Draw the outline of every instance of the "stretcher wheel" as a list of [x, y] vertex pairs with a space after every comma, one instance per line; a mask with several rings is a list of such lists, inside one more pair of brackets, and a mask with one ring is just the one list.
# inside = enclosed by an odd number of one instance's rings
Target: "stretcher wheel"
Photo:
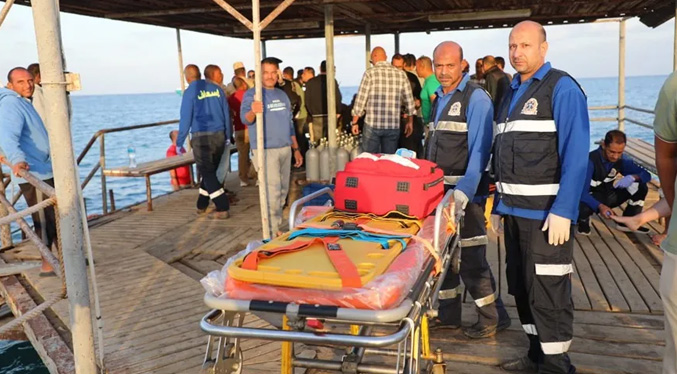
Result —
[[460, 258], [461, 252], [461, 248], [458, 248], [453, 254], [452, 258], [450, 260], [450, 266], [449, 270], [453, 272], [455, 274], [459, 274], [460, 272], [460, 268], [461, 262]]

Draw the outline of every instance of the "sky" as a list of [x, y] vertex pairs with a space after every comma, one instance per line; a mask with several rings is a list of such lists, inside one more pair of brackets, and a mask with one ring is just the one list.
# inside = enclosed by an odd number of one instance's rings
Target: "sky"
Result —
[[[171, 92], [180, 87], [176, 34], [174, 29], [62, 13], [61, 23], [64, 48], [68, 70], [80, 73], [83, 89], [78, 93], [86, 95]], [[547, 26], [549, 49], [547, 59], [555, 67], [566, 71], [575, 77], [616, 77], [618, 72], [618, 23], [609, 22], [594, 24]], [[674, 19], [655, 29], [648, 28], [636, 19], [627, 20], [627, 43], [626, 76], [665, 75], [672, 71], [673, 53]], [[476, 30], [404, 34], [400, 35], [400, 52], [431, 56], [436, 45], [446, 39], [460, 43], [472, 67], [475, 59], [488, 55], [507, 57], [509, 29]], [[202, 68], [208, 64], [219, 64], [228, 80], [234, 62], [242, 61], [248, 69], [253, 69], [254, 46], [251, 40], [232, 38], [181, 31], [184, 64], [193, 63]], [[32, 14], [29, 7], [14, 5], [0, 29], [0, 82], [5, 83], [7, 71], [16, 66], [25, 66], [38, 60]], [[291, 66], [296, 70], [310, 65], [319, 70], [319, 64], [325, 57], [325, 39], [267, 41], [267, 54], [283, 60], [282, 67]], [[358, 86], [365, 67], [365, 36], [340, 36], [335, 38], [335, 60], [337, 79], [341, 86]], [[384, 47], [389, 57], [394, 53], [394, 35], [373, 35], [370, 45]], [[510, 66], [505, 69], [512, 73]]]

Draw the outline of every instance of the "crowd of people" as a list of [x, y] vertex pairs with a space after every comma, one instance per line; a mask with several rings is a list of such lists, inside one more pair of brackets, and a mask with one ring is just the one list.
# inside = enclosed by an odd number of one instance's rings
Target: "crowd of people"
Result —
[[[506, 238], [508, 292], [515, 297], [520, 322], [530, 344], [526, 355], [504, 363], [501, 368], [512, 372], [575, 373], [568, 352], [573, 336], [573, 305], [570, 297], [574, 234], [590, 235], [590, 217], [594, 214], [617, 221], [619, 230], [646, 233], [643, 222], [670, 214], [674, 200], [677, 151], [677, 110], [674, 98], [677, 87], [677, 75], [671, 75], [659, 95], [655, 123], [657, 166], [665, 198], [653, 207], [643, 211], [651, 174], [624, 156], [627, 136], [617, 129], [608, 132], [598, 148], [589, 153], [590, 135], [586, 94], [574, 78], [545, 61], [549, 46], [545, 29], [537, 22], [523, 21], [510, 30], [509, 60], [517, 75], [504, 73], [505, 59], [489, 55], [476, 60], [472, 76], [461, 45], [450, 40], [439, 44], [428, 57], [396, 54], [389, 59], [383, 47], [371, 50], [371, 66], [364, 74], [351, 106], [341, 104], [341, 92], [336, 81], [336, 112], [340, 130], [362, 135], [362, 150], [373, 153], [394, 153], [404, 147], [435, 163], [444, 171], [445, 190], [453, 190], [454, 216], [463, 219], [460, 274], [449, 273], [442, 283], [439, 316], [430, 322], [432, 330], [461, 329], [461, 279], [474, 301], [478, 321], [462, 331], [471, 339], [489, 338], [512, 324], [497, 289], [495, 279], [486, 258], [487, 228], [485, 213], [488, 199], [493, 195], [490, 226]], [[201, 178], [197, 202], [197, 212], [219, 219], [229, 218], [230, 202], [224, 186], [223, 165], [228, 162], [230, 144], [234, 142], [239, 155], [238, 174], [241, 187], [265, 183], [273, 232], [279, 235], [292, 167], [301, 167], [306, 149], [328, 135], [327, 69], [335, 69], [322, 61], [317, 76], [314, 67], [280, 69], [280, 59], [269, 57], [262, 60], [260, 78], [238, 61], [233, 66], [233, 77], [225, 84], [223, 71], [216, 65], [205, 66], [203, 73], [192, 63], [184, 71], [188, 86], [182, 97], [179, 129], [171, 132], [168, 156], [185, 153], [184, 143], [189, 140]], [[7, 75], [7, 88], [0, 88], [0, 148], [16, 175], [27, 169], [48, 184], [54, 185], [38, 64], [24, 68], [14, 68]], [[676, 373], [677, 302], [674, 289], [677, 284], [677, 224], [670, 223], [665, 235], [655, 239], [666, 252], [660, 287], [666, 318], [665, 373]], [[56, 239], [54, 209], [46, 208], [44, 222], [34, 215], [37, 232], [45, 224], [48, 246]], [[35, 188], [19, 178], [19, 185], [30, 207], [40, 200]], [[190, 177], [183, 169], [172, 171], [172, 183], [179, 187], [190, 184]], [[260, 79], [263, 90], [262, 101], [255, 99], [254, 79]], [[257, 121], [263, 118], [263, 145], [257, 141]], [[617, 216], [613, 209], [627, 203], [623, 216]], [[254, 161], [263, 152], [265, 171]], [[47, 274], [53, 271], [44, 260], [42, 271]], [[212, 200], [216, 209], [207, 212]]]

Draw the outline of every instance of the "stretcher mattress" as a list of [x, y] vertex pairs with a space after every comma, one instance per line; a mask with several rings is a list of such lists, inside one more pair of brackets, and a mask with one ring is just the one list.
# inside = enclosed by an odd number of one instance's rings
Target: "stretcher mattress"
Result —
[[[301, 288], [305, 289], [340, 290], [344, 287], [341, 276], [330, 259], [324, 246], [320, 241], [300, 251], [286, 253], [267, 258], [259, 258], [257, 269], [249, 269], [243, 267], [244, 258], [238, 259], [228, 267], [228, 278], [238, 282]], [[388, 240], [388, 248], [383, 248], [380, 243], [346, 238], [341, 238], [338, 243], [349, 259], [357, 268], [361, 285], [365, 285], [386, 271], [403, 250], [403, 243], [409, 243], [410, 239]], [[417, 234], [423, 224], [421, 220], [400, 218], [388, 220], [375, 216], [369, 218], [365, 215], [331, 212], [309, 220], [305, 224], [314, 228], [325, 228], [330, 229], [335, 222], [340, 221], [344, 224], [356, 223], [379, 230], [406, 235]], [[297, 240], [313, 240], [312, 236], [303, 235], [290, 239], [291, 233], [287, 233], [258, 248], [258, 251], [271, 251], [282, 246], [286, 246]]]
[[[232, 263], [241, 263], [244, 256], [251, 252], [253, 246], [242, 252], [225, 265], [222, 270], [212, 272], [201, 281], [207, 292], [221, 298], [243, 300], [260, 300], [302, 304], [314, 304], [359, 309], [381, 310], [393, 308], [401, 304], [420, 275], [426, 261], [430, 257], [430, 253], [420, 241], [413, 241], [408, 244], [406, 249], [394, 259], [385, 272], [374, 277], [370, 282], [359, 288], [345, 288], [338, 290], [329, 290], [287, 287], [277, 285], [257, 284], [239, 280], [229, 276], [229, 270]], [[434, 236], [434, 217], [428, 217], [423, 222], [422, 228], [418, 232], [418, 236], [432, 243]], [[446, 243], [452, 232], [445, 230], [448, 221], [443, 217], [439, 239], [439, 243]]]

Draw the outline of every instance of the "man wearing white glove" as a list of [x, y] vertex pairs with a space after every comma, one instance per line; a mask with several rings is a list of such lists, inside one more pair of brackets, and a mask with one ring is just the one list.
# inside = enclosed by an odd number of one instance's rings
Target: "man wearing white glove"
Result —
[[432, 322], [432, 328], [459, 328], [461, 324], [461, 296], [460, 277], [474, 300], [478, 316], [477, 322], [463, 331], [469, 338], [486, 338], [510, 326], [511, 321], [500, 298], [497, 298], [494, 278], [485, 256], [487, 240], [484, 213], [485, 202], [489, 193], [486, 169], [490, 153], [493, 130], [493, 107], [490, 97], [480, 86], [469, 82], [469, 76], [462, 73], [463, 52], [460, 46], [453, 42], [444, 42], [437, 46], [433, 54], [435, 74], [441, 85], [437, 90], [430, 117], [430, 132], [425, 153], [427, 159], [437, 163], [445, 173], [445, 189], [454, 189], [453, 196], [455, 203], [454, 217], [458, 221], [464, 217], [461, 229], [461, 262], [459, 275], [450, 271], [444, 281], [439, 295], [440, 305], [438, 318]]
[[[590, 228], [589, 217], [594, 213], [600, 213], [603, 218], [608, 218], [615, 213], [610, 209], [617, 207], [626, 202], [627, 206], [622, 216], [634, 216], [642, 212], [644, 201], [648, 192], [647, 184], [651, 178], [650, 173], [629, 159], [622, 157], [626, 144], [626, 135], [618, 130], [612, 130], [607, 133], [601, 146], [589, 154], [585, 187], [581, 200], [578, 222], [578, 233], [585, 235], [590, 235]], [[635, 230], [631, 230], [624, 223], [616, 223], [617, 230], [628, 232], [633, 231], [648, 234], [650, 229], [641, 226]]]
[[497, 134], [494, 143], [493, 162], [497, 191], [494, 212], [503, 216], [509, 292], [515, 299], [520, 320], [530, 343], [529, 351], [526, 356], [503, 363], [503, 370], [525, 373], [573, 374], [575, 370], [567, 353], [573, 336], [573, 305], [571, 299], [571, 283], [574, 221], [578, 218], [578, 205], [583, 189], [589, 143], [589, 122], [586, 98], [580, 86], [565, 72], [551, 68], [545, 61], [548, 45], [544, 28], [534, 21], [523, 21], [511, 30], [509, 41], [510, 62], [518, 73], [512, 80], [511, 87], [498, 107], [496, 116]]

